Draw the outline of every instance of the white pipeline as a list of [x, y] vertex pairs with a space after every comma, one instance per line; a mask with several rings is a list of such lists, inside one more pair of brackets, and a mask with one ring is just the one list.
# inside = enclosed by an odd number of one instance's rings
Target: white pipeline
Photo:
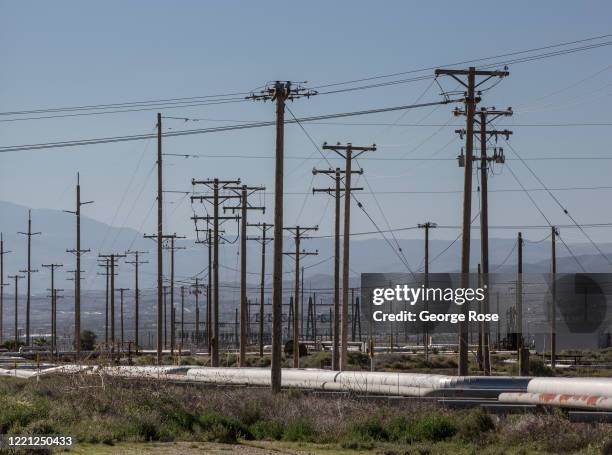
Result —
[[515, 404], [525, 404], [548, 405], [578, 409], [584, 409], [606, 411], [612, 411], [612, 398], [608, 397], [593, 395], [582, 395], [543, 393], [501, 393], [498, 400], [502, 403]]

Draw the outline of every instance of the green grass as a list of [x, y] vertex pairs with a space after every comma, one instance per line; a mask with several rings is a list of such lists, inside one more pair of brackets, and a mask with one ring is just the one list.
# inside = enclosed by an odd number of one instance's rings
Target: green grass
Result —
[[151, 380], [145, 381], [87, 375], [66, 377], [43, 377], [39, 382], [0, 378], [0, 432], [8, 434], [72, 434], [80, 444], [92, 444], [94, 448], [132, 443], [214, 443], [271, 444], [277, 447], [317, 447], [316, 453], [339, 453], [371, 450], [382, 454], [429, 453], [445, 453], [443, 449], [458, 453], [516, 453], [601, 453], [601, 448], [612, 439], [612, 425], [570, 423], [562, 413], [536, 415], [492, 416], [480, 410], [449, 410], [430, 403], [418, 402], [405, 402], [400, 406], [343, 397], [320, 397], [290, 390], [274, 396], [268, 390], [236, 388], [209, 388], [199, 385], [175, 385]]

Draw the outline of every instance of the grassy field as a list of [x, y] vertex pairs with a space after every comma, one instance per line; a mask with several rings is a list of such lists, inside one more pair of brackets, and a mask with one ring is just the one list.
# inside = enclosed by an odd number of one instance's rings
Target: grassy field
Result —
[[320, 397], [290, 390], [276, 396], [264, 389], [214, 388], [195, 385], [175, 385], [153, 381], [139, 381], [88, 375], [65, 377], [42, 377], [39, 382], [0, 378], [0, 433], [17, 434], [66, 434], [76, 437], [78, 444], [73, 453], [101, 454], [128, 453], [230, 453], [257, 454], [270, 452], [340, 454], [375, 453], [388, 455], [401, 454], [502, 454], [559, 453], [612, 454], [612, 425], [570, 423], [561, 412], [533, 415], [491, 416], [479, 410], [451, 411], [430, 403], [405, 402], [400, 405], [383, 404], [346, 397]]

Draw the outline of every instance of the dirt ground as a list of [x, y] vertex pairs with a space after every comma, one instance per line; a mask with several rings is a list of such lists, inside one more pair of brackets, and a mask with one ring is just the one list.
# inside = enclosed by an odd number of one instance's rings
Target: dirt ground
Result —
[[[146, 454], [161, 455], [198, 455], [202, 454], [219, 455], [229, 455], [233, 454], [242, 455], [265, 455], [269, 454], [280, 455], [305, 455], [313, 452], [310, 450], [303, 450], [275, 447], [265, 447], [272, 445], [263, 443], [258, 447], [251, 445], [241, 445], [198, 442], [178, 442], [176, 443], [138, 443], [118, 444], [113, 446], [100, 444], [92, 445], [88, 444], [84, 445], [78, 445], [67, 453], [77, 455], [142, 455]], [[332, 453], [327, 450], [322, 453]], [[358, 453], [353, 450], [352, 453]]]

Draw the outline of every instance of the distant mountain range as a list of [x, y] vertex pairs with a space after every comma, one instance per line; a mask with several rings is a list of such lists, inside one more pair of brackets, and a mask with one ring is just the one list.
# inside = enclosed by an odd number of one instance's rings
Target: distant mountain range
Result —
[[[40, 266], [44, 263], [63, 263], [64, 267], [58, 271], [57, 279], [60, 286], [69, 289], [74, 285], [64, 280], [71, 275], [67, 271], [74, 269], [74, 256], [65, 250], [75, 248], [75, 216], [58, 210], [32, 209], [32, 230], [43, 234], [32, 237], [32, 267], [39, 272], [32, 275], [33, 293], [44, 293], [49, 284], [49, 272]], [[82, 248], [88, 248], [92, 251], [82, 256], [84, 275], [83, 290], [104, 290], [104, 279], [95, 275], [102, 271], [97, 265], [97, 253], [122, 252], [128, 249], [155, 251], [155, 243], [133, 229], [112, 227], [96, 220], [82, 216]], [[361, 272], [398, 272], [407, 271], [400, 258], [403, 254], [414, 270], [422, 266], [423, 240], [398, 239], [399, 248], [392, 239], [389, 243], [381, 238], [354, 238], [351, 242], [351, 274], [356, 279]], [[26, 268], [26, 237], [17, 233], [27, 230], [27, 207], [0, 200], [0, 230], [3, 234], [5, 249], [12, 253], [5, 255], [5, 276]], [[320, 283], [330, 283], [333, 266], [333, 238], [312, 238], [307, 243], [308, 250], [318, 250], [319, 256], [310, 256], [302, 262], [306, 269], [305, 282], [315, 287]], [[195, 244], [193, 239], [177, 240], [177, 245], [187, 247], [176, 252], [175, 269], [177, 280], [185, 280], [198, 272], [206, 280], [207, 250], [204, 245]], [[430, 240], [431, 272], [457, 272], [460, 260], [460, 241]], [[511, 272], [516, 266], [515, 239], [490, 238], [490, 271], [495, 272]], [[526, 272], [545, 272], [550, 270], [550, 242], [525, 243], [524, 258]], [[238, 242], [221, 246], [220, 273], [222, 281], [236, 283], [238, 279]], [[610, 266], [600, 255], [594, 254], [590, 244], [571, 244], [572, 251], [588, 271], [597, 272], [610, 271]], [[255, 286], [259, 281], [261, 246], [256, 242], [248, 242], [248, 281]], [[141, 267], [143, 288], [153, 287], [155, 280], [155, 255], [149, 254], [142, 257], [150, 262]], [[558, 249], [558, 272], [572, 272], [580, 270], [575, 261], [559, 243]], [[121, 262], [116, 286], [131, 287], [133, 278], [133, 267]], [[475, 266], [479, 261], [479, 243], [477, 237], [472, 243], [471, 262]], [[293, 279], [293, 259], [287, 255], [285, 259], [285, 269], [288, 283]], [[612, 253], [612, 244], [599, 244], [600, 248], [608, 254]], [[288, 237], [285, 242], [287, 249], [293, 247], [293, 241]], [[268, 261], [268, 273], [271, 273], [271, 261]], [[267, 251], [270, 256], [272, 248], [270, 244]], [[7, 293], [13, 292], [9, 287]]]

